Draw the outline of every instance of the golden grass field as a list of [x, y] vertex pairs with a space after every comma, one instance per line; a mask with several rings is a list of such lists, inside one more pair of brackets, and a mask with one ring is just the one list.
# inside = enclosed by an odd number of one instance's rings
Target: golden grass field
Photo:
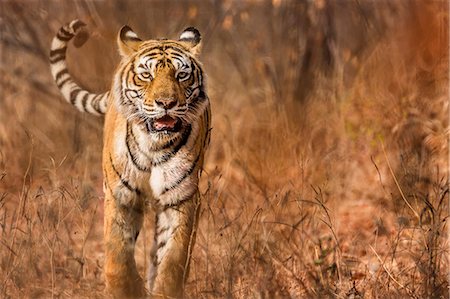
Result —
[[[47, 56], [52, 38], [60, 26], [77, 17], [88, 23], [90, 38], [81, 48], [69, 47], [68, 58], [71, 73], [84, 86], [93, 91], [104, 91], [109, 87], [114, 69], [119, 60], [115, 39], [120, 26], [128, 24], [142, 37], [176, 37], [187, 26], [197, 26], [202, 33], [204, 45], [202, 59], [207, 74], [213, 117], [212, 139], [201, 184], [203, 202], [199, 230], [186, 292], [189, 298], [449, 298], [449, 155], [448, 142], [449, 134], [448, 1], [287, 1], [90, 1], [20, 1], [0, 2], [1, 77], [0, 120], [0, 298], [101, 298], [103, 294], [103, 203], [101, 163], [102, 119], [80, 113], [63, 100], [51, 78]], [[143, 276], [148, 262], [153, 220], [149, 218], [138, 240], [136, 258]]]

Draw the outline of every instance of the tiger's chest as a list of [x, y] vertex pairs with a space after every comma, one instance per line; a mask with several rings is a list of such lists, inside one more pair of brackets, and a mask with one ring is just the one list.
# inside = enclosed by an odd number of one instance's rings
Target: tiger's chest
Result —
[[191, 197], [196, 192], [198, 182], [199, 158], [202, 153], [199, 147], [199, 142], [198, 125], [195, 124], [183, 131], [168, 142], [161, 143], [158, 136], [153, 136], [147, 132], [141, 130], [132, 124], [126, 123], [123, 129], [116, 132], [114, 139], [114, 147], [115, 157], [119, 159], [123, 168], [123, 172], [127, 179], [143, 191], [146, 200], [152, 200], [151, 205], [155, 203], [164, 206], [175, 205], [187, 198]]

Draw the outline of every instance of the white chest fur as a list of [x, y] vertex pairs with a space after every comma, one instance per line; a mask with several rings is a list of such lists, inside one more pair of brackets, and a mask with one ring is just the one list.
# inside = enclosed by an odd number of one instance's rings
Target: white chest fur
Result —
[[196, 173], [189, 173], [194, 166], [193, 158], [184, 151], [181, 151], [166, 163], [162, 165], [153, 168], [150, 179], [150, 185], [154, 195], [162, 205], [175, 204], [180, 201], [191, 195], [196, 188], [198, 181], [198, 177]]
[[150, 184], [153, 194], [162, 205], [175, 204], [193, 195], [197, 188], [198, 180], [198, 173], [194, 170], [198, 167], [194, 164], [198, 163], [199, 151], [194, 149], [194, 145], [198, 137], [198, 126], [194, 125], [190, 136], [185, 146], [181, 149], [171, 158], [166, 162], [152, 168], [150, 179]]
[[152, 189], [153, 193], [155, 197], [159, 197], [165, 189], [166, 183], [167, 185], [165, 172], [163, 167], [154, 167], [152, 170], [150, 180], [150, 185]]

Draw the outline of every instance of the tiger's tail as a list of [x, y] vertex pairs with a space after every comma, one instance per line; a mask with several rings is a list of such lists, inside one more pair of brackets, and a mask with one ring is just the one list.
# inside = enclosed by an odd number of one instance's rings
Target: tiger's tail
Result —
[[87, 112], [96, 115], [106, 114], [109, 92], [98, 94], [92, 93], [82, 88], [74, 81], [67, 68], [66, 58], [67, 44], [85, 25], [81, 20], [74, 20], [73, 21], [61, 27], [52, 41], [50, 53], [49, 55], [51, 72], [56, 84], [66, 100], [73, 105], [79, 110], [83, 112]]

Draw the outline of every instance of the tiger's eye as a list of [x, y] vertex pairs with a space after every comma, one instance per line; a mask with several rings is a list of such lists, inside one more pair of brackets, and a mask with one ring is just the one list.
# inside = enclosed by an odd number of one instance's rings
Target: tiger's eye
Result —
[[189, 73], [187, 72], [181, 71], [183, 72], [179, 72], [177, 76], [179, 80], [182, 80], [188, 77], [189, 75]]
[[144, 79], [151, 79], [151, 75], [150, 72], [143, 72], [139, 74], [141, 75], [140, 76]]

